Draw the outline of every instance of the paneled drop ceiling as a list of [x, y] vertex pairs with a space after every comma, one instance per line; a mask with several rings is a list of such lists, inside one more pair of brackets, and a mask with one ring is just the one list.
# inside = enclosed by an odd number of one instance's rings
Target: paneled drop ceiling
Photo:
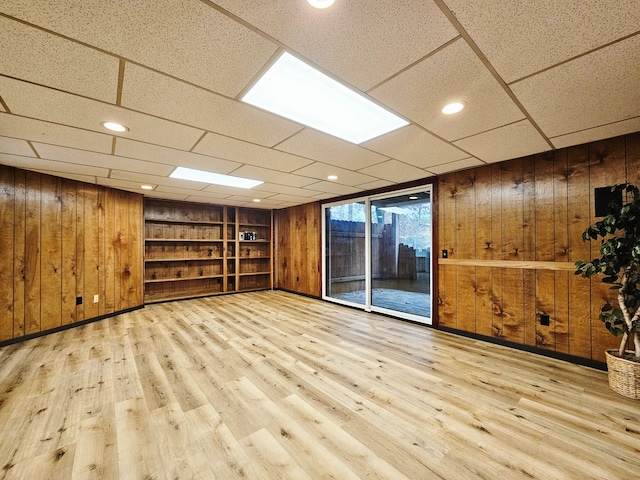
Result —
[[[477, 2], [462, 0], [337, 0], [329, 9], [315, 10], [304, 0], [136, 0], [128, 1], [86, 0], [2, 0], [0, 8], [0, 163], [140, 193], [153, 197], [276, 209], [381, 187], [640, 130], [640, 0], [493, 0]], [[390, 109], [411, 123], [407, 126], [357, 146], [240, 102], [239, 98], [285, 50]], [[168, 178], [177, 165], [265, 181], [261, 186], [246, 190]], [[440, 109], [451, 100], [461, 100], [468, 106], [459, 114], [444, 116]], [[116, 135], [100, 126], [103, 121], [116, 121], [130, 127], [128, 132]], [[141, 184], [153, 185], [152, 192], [141, 191]]]

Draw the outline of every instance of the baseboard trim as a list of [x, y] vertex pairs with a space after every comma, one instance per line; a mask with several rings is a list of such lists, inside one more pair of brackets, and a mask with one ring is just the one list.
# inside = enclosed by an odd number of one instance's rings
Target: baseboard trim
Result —
[[526, 345], [489, 336], [483, 335], [443, 326], [436, 327], [436, 329], [441, 331], [458, 335], [490, 343], [508, 347], [527, 352], [536, 354], [547, 357], [604, 371], [606, 371], [607, 367], [605, 362], [598, 361], [563, 353]]
[[144, 308], [144, 304], [138, 306], [96, 317], [65, 325], [23, 336], [3, 341], [0, 342], [0, 348], [10, 345], [23, 342], [32, 339], [55, 333], [82, 326], [91, 323], [113, 317], [122, 314], [127, 313]]

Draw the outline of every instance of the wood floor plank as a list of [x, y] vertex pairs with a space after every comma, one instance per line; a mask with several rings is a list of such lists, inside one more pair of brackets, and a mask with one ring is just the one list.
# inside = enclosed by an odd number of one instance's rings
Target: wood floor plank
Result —
[[618, 396], [609, 389], [605, 372], [467, 338], [386, 317], [280, 291], [255, 292], [159, 304], [61, 332], [0, 348], [0, 480], [16, 478], [201, 479], [282, 479], [293, 478], [476, 479], [635, 478], [640, 470], [640, 409], [637, 402]]

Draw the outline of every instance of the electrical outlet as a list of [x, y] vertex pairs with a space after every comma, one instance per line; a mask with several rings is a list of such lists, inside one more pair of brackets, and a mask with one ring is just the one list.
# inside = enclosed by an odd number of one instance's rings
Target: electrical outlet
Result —
[[448, 250], [442, 250], [442, 258], [448, 258]]
[[97, 294], [93, 296], [93, 303], [98, 303], [99, 301], [99, 295]]
[[550, 318], [549, 314], [540, 314], [540, 324], [543, 326], [549, 326], [550, 324]]
[[81, 296], [77, 296], [79, 297], [76, 297], [76, 305], [82, 305], [83, 301], [82, 297]]

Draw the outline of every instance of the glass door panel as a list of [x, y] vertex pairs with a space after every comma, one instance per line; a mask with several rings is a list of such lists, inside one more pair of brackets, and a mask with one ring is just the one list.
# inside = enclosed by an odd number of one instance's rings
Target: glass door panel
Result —
[[366, 203], [362, 202], [349, 203], [325, 208], [325, 296], [347, 304], [366, 305]]
[[385, 312], [392, 311], [402, 317], [430, 324], [431, 310], [431, 201], [430, 190], [371, 200], [371, 274], [372, 278], [371, 305], [372, 310]]

